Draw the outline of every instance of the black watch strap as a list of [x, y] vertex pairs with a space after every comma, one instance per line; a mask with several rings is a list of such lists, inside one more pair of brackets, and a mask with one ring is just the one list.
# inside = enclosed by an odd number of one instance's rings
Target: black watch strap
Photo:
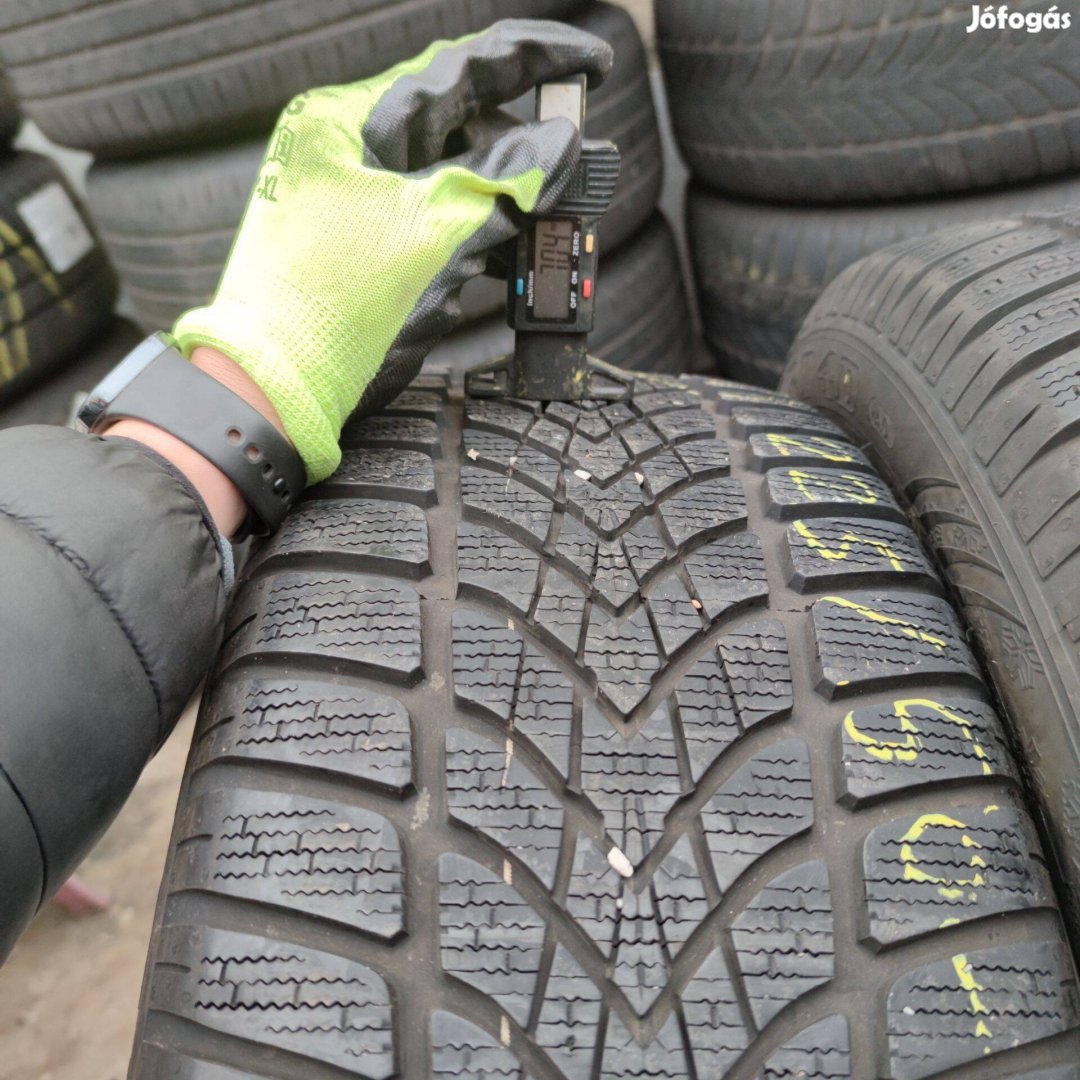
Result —
[[149, 422], [180, 439], [220, 469], [239, 489], [249, 508], [249, 532], [266, 533], [275, 530], [306, 485], [306, 469], [297, 451], [264, 416], [217, 380], [190, 364], [164, 335], [156, 335], [137, 348], [136, 352], [157, 343], [160, 351], [109, 399], [98, 393], [106, 387], [108, 379], [87, 400], [79, 416], [89, 431], [98, 432], [119, 419], [136, 419]]

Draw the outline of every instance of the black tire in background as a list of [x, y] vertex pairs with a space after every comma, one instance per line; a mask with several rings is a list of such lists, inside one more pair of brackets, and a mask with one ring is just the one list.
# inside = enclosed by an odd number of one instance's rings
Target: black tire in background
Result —
[[344, 1077], [719, 1080], [723, 1077], [1072, 1077], [1080, 1048], [1074, 968], [1000, 726], [959, 624], [901, 511], [854, 445], [812, 408], [742, 386], [695, 380], [639, 380], [632, 400], [606, 406], [465, 400], [438, 375], [426, 374], [382, 415], [352, 425], [342, 468], [304, 500], [246, 568], [193, 741], [155, 923], [138, 1025], [131, 1080]]
[[[266, 149], [265, 134], [230, 147], [218, 147], [145, 160], [94, 164], [87, 177], [87, 201], [141, 323], [149, 330], [170, 327], [181, 312], [211, 299]], [[621, 147], [623, 158], [619, 183], [601, 229], [602, 251], [613, 252], [643, 225], [655, 209], [662, 180], [662, 154], [643, 43], [628, 13], [609, 4], [595, 3], [571, 22], [611, 42], [616, 52], [616, 62], [606, 81], [590, 94], [586, 131], [588, 137], [611, 139]], [[498, 310], [503, 305], [503, 291], [481, 281], [466, 287], [462, 300], [465, 317], [473, 320]], [[510, 108], [520, 117], [532, 116], [532, 94]]]
[[[695, 344], [685, 283], [672, 228], [661, 214], [655, 213], [649, 224], [610, 257], [601, 251], [597, 286], [594, 329], [588, 341], [593, 355], [630, 370], [676, 373], [692, 370]], [[489, 280], [503, 311], [458, 329], [442, 340], [424, 361], [429, 368], [442, 366], [457, 372], [513, 351], [514, 335], [507, 324], [505, 313], [506, 283]]]
[[9, 81], [4, 74], [0, 71], [0, 143], [7, 144], [16, 134], [21, 123], [21, 114]]
[[562, 17], [581, 7], [581, 0], [304, 0], [185, 0], [184, 4], [151, 0], [0, 0], [0, 58], [27, 114], [53, 142], [90, 151], [99, 157], [124, 157], [228, 141], [269, 130], [282, 106], [295, 94], [314, 86], [347, 82], [369, 76], [418, 53], [432, 41], [482, 29], [502, 17]]
[[[656, 4], [658, 43], [678, 141], [695, 177], [718, 190], [745, 197], [791, 202], [866, 201], [985, 188], [1080, 170], [1080, 25], [1058, 31], [979, 30], [967, 35], [974, 6], [967, 0], [897, 3], [887, 0], [663, 0]], [[1054, 6], [1039, 0], [1017, 0], [1006, 7], [1013, 14], [1045, 13]]]
[[0, 408], [0, 429], [32, 424], [67, 425], [73, 417], [78, 402], [146, 336], [131, 321], [115, 316], [101, 330], [95, 333], [65, 368], [46, 379], [10, 404]]
[[0, 403], [6, 403], [77, 356], [84, 345], [111, 319], [117, 292], [116, 278], [93, 232], [91, 222], [64, 176], [51, 160], [35, 153], [17, 152], [0, 157]]
[[1001, 192], [862, 208], [772, 206], [723, 198], [696, 184], [687, 189], [687, 231], [707, 343], [724, 375], [768, 387], [776, 387], [801, 323], [827, 284], [854, 261], [889, 244], [921, 236], [952, 224], [981, 221], [1034, 210], [1080, 203], [1080, 180], [1072, 178], [1020, 186]]
[[1063, 905], [1075, 942], [1080, 941], [1080, 299], [1080, 213], [971, 224], [876, 253], [845, 272], [821, 297], [796, 341], [784, 388], [822, 407], [868, 451], [901, 495], [951, 586], [1011, 720], [1052, 840]]

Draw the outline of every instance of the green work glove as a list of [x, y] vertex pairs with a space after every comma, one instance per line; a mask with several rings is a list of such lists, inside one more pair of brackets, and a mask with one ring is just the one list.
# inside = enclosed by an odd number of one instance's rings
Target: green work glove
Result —
[[601, 78], [611, 66], [611, 48], [598, 38], [560, 23], [516, 20], [498, 23], [480, 34], [434, 43], [417, 57], [363, 82], [313, 90], [297, 97], [282, 111], [213, 302], [182, 314], [173, 330], [186, 356], [198, 345], [214, 346], [240, 364], [271, 400], [307, 467], [309, 483], [328, 477], [340, 461], [339, 434], [350, 413], [374, 410], [397, 394], [414, 377], [431, 346], [451, 328], [460, 310], [460, 286], [483, 270], [489, 252], [518, 232], [518, 213], [544, 212], [556, 204], [580, 154], [580, 135], [565, 118], [517, 126], [483, 149], [442, 161], [446, 138], [482, 112], [513, 99], [536, 84], [582, 72]]

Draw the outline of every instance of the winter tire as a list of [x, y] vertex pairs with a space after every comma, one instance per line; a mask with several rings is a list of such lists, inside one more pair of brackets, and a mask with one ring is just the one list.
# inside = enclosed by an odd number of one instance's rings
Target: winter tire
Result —
[[[680, 0], [657, 2], [658, 41], [677, 139], [695, 177], [718, 190], [755, 199], [798, 202], [871, 201], [987, 188], [1080, 170], [1080, 58], [1077, 29], [981, 29], [968, 34], [973, 5], [966, 0]], [[1019, 0], [1003, 7], [1016, 15], [1040, 15], [1058, 7], [1039, 0]], [[1002, 5], [978, 5], [996, 12]]]
[[1011, 720], [1049, 828], [1073, 932], [1080, 933], [1080, 522], [1076, 513], [1080, 484], [1080, 309], [1076, 284], [1080, 281], [1080, 217], [1076, 213], [973, 224], [876, 253], [839, 277], [817, 303], [795, 345], [784, 386], [830, 413], [868, 452], [901, 494], [925, 541], [943, 568]]
[[581, 7], [581, 0], [289, 0], [190, 0], [168, 3], [149, 0], [0, 0], [0, 58], [27, 114], [53, 142], [90, 151], [98, 157], [128, 157], [214, 142], [227, 142], [269, 130], [282, 106], [294, 95], [315, 86], [348, 82], [378, 73], [424, 49], [431, 41], [481, 30], [502, 17], [562, 17]]
[[79, 354], [80, 349], [110, 320], [117, 290], [115, 278], [84, 211], [69, 184], [51, 160], [35, 153], [19, 152], [0, 158], [0, 387], [0, 404], [7, 403], [38, 381], [52, 374]]
[[819, 412], [775, 395], [725, 383], [640, 378], [631, 400], [603, 406], [463, 400], [455, 384], [429, 372], [383, 414], [352, 426], [341, 470], [304, 501], [246, 569], [193, 741], [153, 936], [131, 1076], [216, 1080], [235, 1077], [516, 1078], [928, 1077], [967, 1063], [966, 1075], [1067, 1077], [1080, 1055], [1075, 972], [999, 721], [955, 615], [903, 514], [859, 451]]
[[692, 185], [688, 195], [688, 233], [706, 339], [724, 375], [772, 388], [777, 385], [799, 326], [826, 285], [847, 266], [876, 249], [961, 222], [977, 222], [1027, 211], [1080, 203], [1080, 181], [1069, 179], [1014, 188], [1000, 193], [863, 208], [789, 208], [729, 200]]

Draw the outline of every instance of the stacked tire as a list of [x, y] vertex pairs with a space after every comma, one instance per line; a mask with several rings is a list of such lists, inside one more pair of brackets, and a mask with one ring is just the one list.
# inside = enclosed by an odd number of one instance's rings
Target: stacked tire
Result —
[[0, 407], [8, 403], [70, 362], [110, 319], [117, 290], [116, 281], [84, 208], [65, 177], [49, 158], [34, 153], [13, 151], [10, 143], [21, 122], [18, 104], [7, 80], [0, 76]]
[[905, 4], [886, 0], [714, 0], [664, 0], [656, 5], [659, 43], [676, 136], [694, 177], [688, 195], [688, 232], [707, 341], [724, 374], [775, 387], [800, 324], [826, 285], [852, 262], [895, 241], [919, 237], [942, 226], [1008, 216], [1080, 202], [1080, 54], [1074, 33], [1040, 3], [1013, 3], [1010, 17], [1038, 16], [1040, 29], [971, 27], [973, 5], [957, 0]]
[[[602, 226], [603, 298], [597, 309], [616, 303], [643, 261], [663, 287], [634, 302], [634, 318], [597, 331], [593, 350], [622, 364], [680, 371], [690, 360], [691, 342], [684, 285], [669, 225], [655, 213], [663, 166], [643, 44], [627, 12], [608, 4], [583, 0], [425, 0], [421, 3], [347, 1], [326, 5], [287, 0], [256, 4], [233, 0], [202, 0], [177, 7], [144, 0], [87, 5], [76, 0], [47, 0], [28, 6], [20, 0], [0, 0], [0, 52], [29, 114], [54, 141], [91, 151], [98, 158], [88, 174], [87, 198], [139, 320], [148, 331], [168, 327], [183, 310], [210, 300], [263, 156], [268, 133], [288, 97], [308, 87], [361, 79], [421, 50], [431, 41], [479, 30], [500, 17], [566, 18], [609, 41], [615, 47], [616, 65], [605, 84], [590, 95], [587, 136], [615, 140], [623, 151], [623, 170], [613, 204]], [[447, 348], [460, 353], [500, 339], [505, 289], [491, 280], [471, 284], [462, 296], [464, 331]], [[508, 107], [523, 118], [531, 112], [531, 96]]]

